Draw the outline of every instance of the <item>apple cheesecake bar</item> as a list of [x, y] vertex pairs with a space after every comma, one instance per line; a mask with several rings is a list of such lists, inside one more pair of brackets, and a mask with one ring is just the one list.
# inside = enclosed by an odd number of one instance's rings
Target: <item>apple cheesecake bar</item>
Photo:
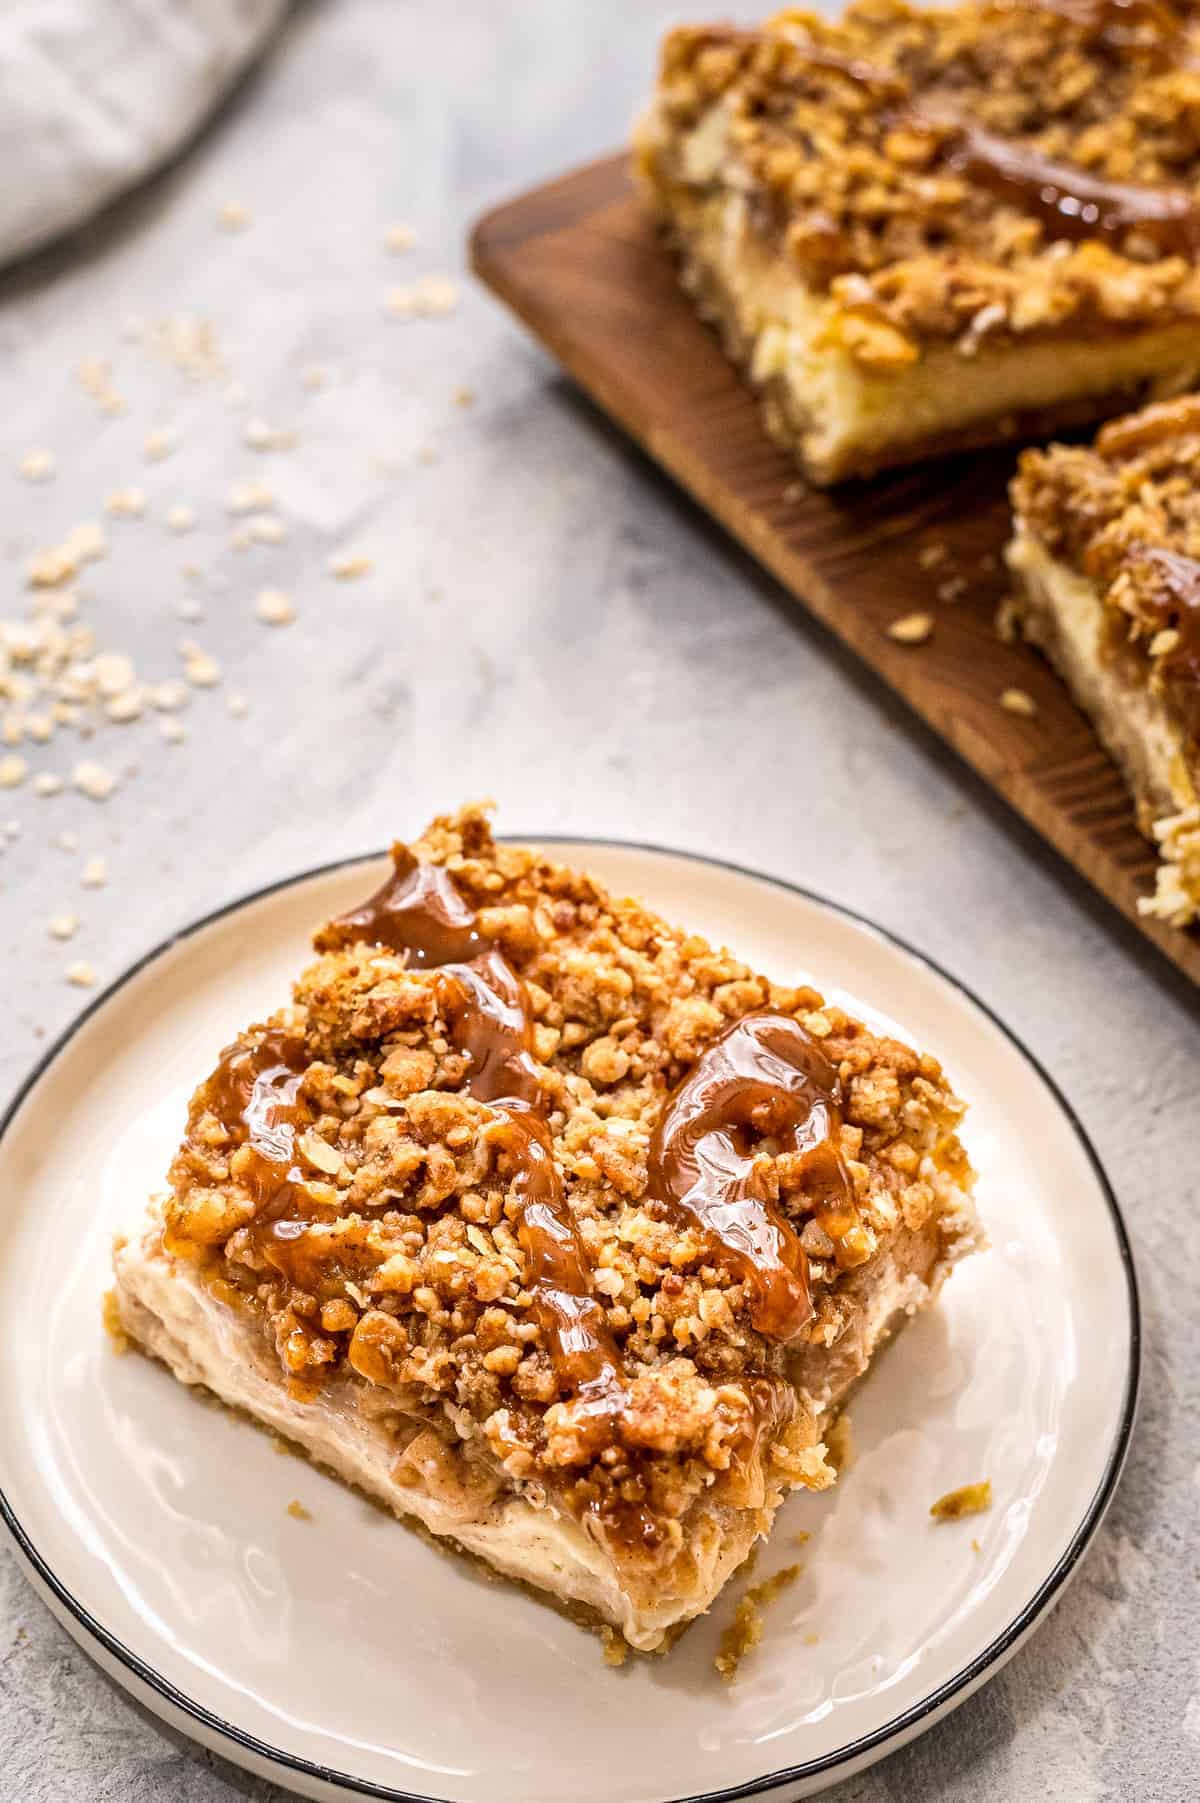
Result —
[[952, 450], [1103, 416], [1185, 388], [1200, 372], [1200, 15], [1164, 0], [979, 0], [946, 9], [916, 9], [896, 0], [856, 0], [837, 22], [788, 8], [755, 30], [720, 25], [677, 28], [665, 40], [654, 100], [635, 137], [636, 166], [667, 237], [681, 256], [684, 284], [763, 396], [768, 427], [819, 484]]
[[1015, 616], [1026, 637], [1043, 649], [1091, 719], [1132, 789], [1142, 830], [1158, 844], [1161, 856], [1155, 893], [1139, 901], [1142, 911], [1183, 928], [1200, 917], [1200, 394], [1154, 405], [1104, 426], [1092, 446], [1057, 445], [1023, 454], [1012, 490], [1014, 533], [1007, 557], [1018, 586]]
[[709, 1605], [793, 1489], [834, 1483], [824, 1437], [841, 1400], [891, 1330], [933, 1299], [954, 1262], [978, 1243], [970, 1167], [956, 1132], [963, 1111], [935, 1059], [873, 1032], [809, 988], [774, 985], [734, 957], [533, 850], [494, 842], [484, 812], [470, 807], [395, 850], [387, 883], [361, 907], [322, 926], [288, 1005], [237, 1037], [196, 1091], [169, 1183], [138, 1236], [117, 1242], [115, 1293], [121, 1329], [186, 1383], [204, 1385], [433, 1534], [653, 1650]]

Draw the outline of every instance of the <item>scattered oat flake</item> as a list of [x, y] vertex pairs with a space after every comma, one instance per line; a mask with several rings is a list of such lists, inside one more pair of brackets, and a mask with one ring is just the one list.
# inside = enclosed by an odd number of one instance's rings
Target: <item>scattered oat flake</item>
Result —
[[228, 695], [226, 699], [227, 711], [231, 717], [239, 719], [246, 717], [249, 711], [249, 702], [247, 697], [241, 693], [233, 692]]
[[196, 523], [196, 514], [193, 508], [185, 504], [176, 504], [169, 508], [165, 516], [166, 525], [170, 531], [181, 534], [190, 531]]
[[466, 410], [473, 406], [476, 397], [473, 389], [468, 386], [458, 386], [453, 393], [453, 400], [455, 405]]
[[895, 619], [887, 628], [888, 636], [898, 643], [915, 646], [925, 643], [931, 636], [934, 630], [934, 620], [932, 614], [916, 612]]
[[43, 771], [36, 774], [33, 779], [32, 786], [34, 793], [43, 798], [48, 798], [61, 793], [65, 785], [62, 777], [52, 772]]
[[246, 522], [245, 531], [248, 541], [269, 544], [279, 544], [287, 539], [287, 528], [285, 522], [277, 516], [269, 514], [254, 514]]
[[88, 859], [83, 868], [80, 881], [85, 888], [97, 888], [105, 886], [107, 879], [107, 867], [106, 860], [101, 856], [95, 856]]
[[111, 378], [111, 366], [106, 360], [89, 358], [78, 364], [75, 373], [75, 379], [84, 392], [108, 415], [117, 415], [126, 411], [126, 403], [113, 386]]
[[1016, 596], [1008, 595], [1002, 599], [997, 608], [995, 624], [998, 635], [1004, 643], [1014, 643], [1019, 636], [1023, 612], [1021, 603]]
[[174, 712], [187, 705], [189, 697], [185, 685], [177, 679], [168, 679], [147, 689], [147, 698], [155, 709], [165, 712]]
[[292, 1518], [302, 1521], [311, 1521], [312, 1515], [298, 1499], [293, 1499], [287, 1506], [287, 1512]]
[[56, 472], [57, 462], [53, 452], [43, 448], [36, 448], [28, 451], [19, 459], [17, 466], [19, 474], [28, 481], [37, 483], [49, 480]]
[[183, 723], [172, 715], [163, 715], [159, 721], [159, 730], [163, 739], [169, 743], [174, 744], [182, 743], [187, 737], [187, 730]]
[[274, 502], [274, 495], [266, 485], [258, 482], [247, 482], [234, 485], [228, 492], [226, 504], [229, 512], [236, 514], [249, 513], [270, 508]]
[[429, 275], [409, 284], [392, 288], [385, 297], [386, 312], [397, 318], [435, 317], [449, 314], [457, 308], [459, 297], [458, 285], [448, 277]]
[[144, 710], [144, 694], [139, 688], [131, 688], [112, 697], [106, 704], [105, 711], [107, 718], [116, 724], [128, 724], [140, 718]]
[[967, 1516], [987, 1511], [992, 1505], [992, 1490], [990, 1479], [968, 1484], [945, 1494], [931, 1505], [929, 1513], [936, 1521], [957, 1520]]
[[1000, 705], [1006, 711], [1029, 718], [1035, 717], [1038, 711], [1036, 701], [1025, 691], [1018, 688], [1006, 688], [1000, 695]]
[[135, 680], [135, 669], [132, 661], [128, 656], [118, 653], [103, 653], [94, 659], [93, 670], [96, 683], [101, 695], [111, 697], [126, 691]]
[[413, 248], [416, 241], [415, 234], [411, 228], [404, 224], [395, 224], [388, 229], [385, 239], [386, 249], [393, 254], [401, 254]]
[[146, 503], [145, 491], [135, 485], [111, 492], [105, 503], [106, 510], [111, 516], [137, 518], [144, 514]]
[[227, 200], [220, 208], [217, 217], [217, 222], [221, 229], [232, 232], [243, 230], [251, 224], [251, 215], [246, 207], [236, 200]]
[[66, 967], [64, 974], [67, 982], [77, 987], [86, 988], [94, 986], [96, 979], [94, 970], [91, 964], [84, 960], [80, 960], [72, 963]]
[[54, 837], [51, 842], [56, 848], [69, 853], [75, 853], [79, 847], [79, 841], [78, 834], [69, 830], [63, 830]]
[[147, 352], [170, 363], [179, 371], [193, 381], [214, 379], [226, 373], [211, 323], [191, 315], [175, 315], [152, 322], [142, 330], [142, 343]]
[[362, 554], [354, 553], [338, 553], [330, 558], [328, 568], [331, 575], [340, 580], [349, 580], [356, 579], [370, 572], [372, 568], [371, 560]]
[[36, 588], [57, 588], [73, 579], [78, 572], [78, 561], [72, 557], [65, 545], [43, 549], [36, 553], [28, 562], [26, 572], [29, 585]]
[[244, 440], [249, 447], [258, 451], [279, 451], [293, 448], [298, 440], [295, 432], [274, 427], [261, 418], [255, 417], [248, 421], [244, 429]]
[[258, 619], [271, 626], [282, 626], [292, 623], [296, 616], [294, 604], [288, 594], [279, 589], [263, 589], [256, 598], [255, 609]]
[[962, 595], [967, 592], [968, 585], [965, 579], [959, 576], [953, 576], [942, 582], [937, 589], [938, 598], [944, 602], [951, 603], [961, 599]]
[[177, 435], [171, 427], [155, 428], [146, 434], [143, 445], [144, 457], [151, 462], [161, 462], [171, 456], [177, 446]]
[[803, 481], [793, 480], [786, 485], [782, 492], [782, 499], [788, 503], [794, 503], [802, 499], [807, 492], [807, 486]]
[[178, 604], [177, 612], [180, 618], [187, 623], [197, 623], [205, 619], [205, 609], [199, 600], [189, 597], [184, 597]]
[[89, 798], [98, 801], [106, 800], [116, 787], [116, 779], [108, 769], [94, 760], [83, 760], [74, 767], [71, 779], [73, 786]]
[[79, 926], [79, 920], [75, 914], [68, 912], [63, 912], [50, 917], [47, 923], [47, 930], [50, 936], [56, 939], [64, 941], [74, 936]]
[[301, 381], [304, 388], [311, 392], [316, 392], [325, 388], [329, 381], [329, 372], [321, 365], [308, 365], [301, 373]]
[[216, 659], [205, 653], [189, 660], [185, 666], [185, 674], [189, 683], [196, 687], [206, 688], [217, 686], [220, 680], [220, 668]]
[[10, 755], [0, 758], [0, 788], [10, 789], [20, 786], [25, 780], [28, 774], [28, 766], [26, 760], [18, 755]]

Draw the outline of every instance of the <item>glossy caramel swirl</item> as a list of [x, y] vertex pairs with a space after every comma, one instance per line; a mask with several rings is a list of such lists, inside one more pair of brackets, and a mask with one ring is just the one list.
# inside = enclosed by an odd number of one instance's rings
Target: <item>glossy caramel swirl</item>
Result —
[[248, 1154], [238, 1158], [238, 1177], [261, 1208], [270, 1211], [285, 1201], [300, 1173], [293, 1168], [296, 1131], [312, 1117], [298, 1095], [303, 1075], [303, 1041], [271, 1028], [251, 1047], [227, 1047], [206, 1087], [206, 1104], [239, 1147], [248, 1147]]
[[802, 1183], [817, 1204], [816, 1219], [836, 1242], [858, 1218], [850, 1179], [836, 1145], [841, 1099], [839, 1078], [815, 1040], [793, 1018], [762, 1012], [737, 1021], [708, 1049], [673, 1094], [653, 1136], [650, 1149], [649, 1192], [672, 1214], [696, 1224], [748, 1283], [753, 1323], [766, 1335], [786, 1344], [796, 1339], [813, 1316], [807, 1258], [794, 1227], [763, 1196], [755, 1159], [757, 1143], [770, 1139], [782, 1150], [802, 1154]]
[[442, 866], [420, 862], [405, 848], [397, 848], [392, 876], [361, 907], [336, 919], [317, 937], [320, 950], [361, 941], [405, 955], [413, 969], [431, 968], [466, 962], [486, 948], [474, 914]]
[[442, 866], [418, 863], [407, 854], [390, 880], [360, 909], [338, 918], [320, 938], [323, 945], [366, 941], [407, 956], [416, 968], [437, 969], [442, 1004], [454, 1048], [469, 1059], [463, 1087], [477, 1100], [494, 1108], [500, 1118], [492, 1140], [514, 1169], [514, 1188], [521, 1204], [518, 1237], [528, 1262], [528, 1281], [551, 1358], [562, 1383], [604, 1412], [622, 1397], [620, 1353], [592, 1291], [588, 1264], [565, 1194], [543, 1110], [538, 1069], [531, 1050], [532, 1022], [525, 985], [500, 952], [488, 945], [475, 916]]
[[1145, 240], [1161, 255], [1195, 256], [1200, 250], [1200, 210], [1192, 193], [1184, 188], [1109, 182], [1068, 163], [1058, 162], [1026, 146], [970, 125], [955, 126], [949, 148], [949, 163], [969, 181], [994, 193], [998, 198], [1040, 219], [1052, 237], [1082, 240], [1100, 237], [1123, 241], [1132, 234]]

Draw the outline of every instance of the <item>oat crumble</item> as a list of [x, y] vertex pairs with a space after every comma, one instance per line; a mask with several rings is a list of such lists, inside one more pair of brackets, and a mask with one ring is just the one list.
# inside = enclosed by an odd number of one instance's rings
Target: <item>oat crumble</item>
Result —
[[[350, 917], [317, 933], [318, 958], [296, 983], [291, 1004], [240, 1036], [196, 1093], [152, 1245], [250, 1325], [283, 1383], [300, 1399], [328, 1392], [387, 1422], [413, 1478], [479, 1504], [510, 1491], [597, 1523], [626, 1574], [690, 1558], [689, 1535], [714, 1507], [745, 1525], [743, 1556], [787, 1489], [833, 1482], [816, 1423], [788, 1377], [804, 1367], [827, 1386], [844, 1358], [855, 1375], [867, 1358], [850, 1332], [873, 1275], [894, 1256], [911, 1261], [935, 1290], [950, 1262], [975, 1243], [970, 1168], [955, 1132], [962, 1110], [935, 1060], [870, 1031], [811, 989], [775, 986], [735, 958], [528, 848], [496, 844], [480, 808], [436, 821], [411, 849], [397, 848], [397, 870], [439, 865], [529, 997], [528, 1043], [554, 1160], [603, 1331], [620, 1350], [622, 1398], [601, 1417], [555, 1361], [528, 1272], [520, 1168], [494, 1110], [464, 1087], [473, 1062], [456, 1048], [453, 985], [358, 935]], [[804, 1249], [812, 1312], [789, 1350], [758, 1327], [752, 1286], [699, 1229], [669, 1219], [648, 1187], [648, 1152], [667, 1097], [731, 1024], [770, 1010], [800, 1023], [839, 1075], [843, 1099], [837, 1142], [853, 1192], [851, 1216], [822, 1228], [805, 1154], [759, 1147], [753, 1181], [789, 1217]], [[255, 1152], [229, 1122], [227, 1074], [282, 1057], [294, 1109], [295, 1186], [289, 1201], [266, 1205]]]

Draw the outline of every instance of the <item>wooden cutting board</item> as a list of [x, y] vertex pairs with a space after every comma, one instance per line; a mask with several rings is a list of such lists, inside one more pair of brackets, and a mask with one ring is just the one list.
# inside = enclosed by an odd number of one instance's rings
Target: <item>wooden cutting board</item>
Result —
[[[1001, 554], [1008, 532], [1007, 486], [1015, 452], [966, 454], [825, 493], [804, 489], [790, 460], [766, 435], [754, 400], [686, 300], [620, 155], [572, 173], [487, 214], [471, 238], [474, 268], [599, 405], [785, 586], [790, 595], [847, 644], [1193, 981], [1200, 983], [1200, 933], [1179, 931], [1138, 915], [1136, 901], [1153, 889], [1155, 856], [1137, 830], [1128, 793], [1089, 725], [1044, 661], [1025, 645], [1005, 645], [995, 632], [995, 612], [1008, 587]], [[937, 624], [928, 643], [907, 649], [887, 636], [888, 624], [915, 611], [933, 613]], [[1037, 705], [1032, 719], [1003, 710], [998, 698], [1008, 687], [1024, 690]]]

